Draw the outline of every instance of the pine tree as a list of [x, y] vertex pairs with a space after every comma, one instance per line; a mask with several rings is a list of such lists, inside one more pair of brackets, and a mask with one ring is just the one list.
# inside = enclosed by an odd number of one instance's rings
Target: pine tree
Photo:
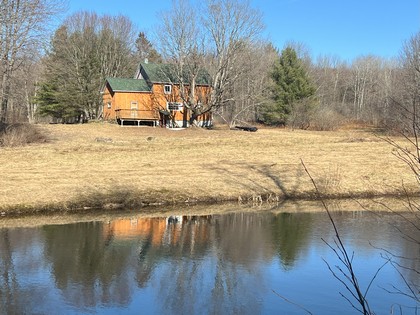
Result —
[[160, 55], [149, 40], [144, 32], [140, 32], [137, 39], [136, 40], [135, 47], [136, 45], [137, 54], [141, 62], [143, 62], [147, 59], [149, 62], [158, 63], [162, 62], [162, 58]]
[[272, 91], [272, 102], [264, 106], [262, 110], [263, 120], [266, 124], [282, 125], [286, 124], [289, 117], [297, 104], [302, 104], [303, 101], [314, 95], [315, 89], [311, 82], [302, 62], [298, 57], [296, 51], [290, 47], [286, 47], [281, 53], [280, 57], [275, 63], [271, 76], [274, 83]]
[[[37, 95], [35, 100], [38, 105], [38, 114], [42, 116], [49, 116], [64, 123], [73, 121], [80, 118], [83, 113], [83, 109], [75, 99], [72, 95], [73, 89], [70, 82], [72, 77], [69, 73], [70, 65], [66, 51], [66, 44], [69, 40], [68, 31], [65, 26], [60, 26], [56, 31], [52, 39], [51, 50], [48, 55], [44, 58], [45, 69], [43, 75], [44, 79], [39, 85]], [[67, 72], [62, 70], [67, 68]]]

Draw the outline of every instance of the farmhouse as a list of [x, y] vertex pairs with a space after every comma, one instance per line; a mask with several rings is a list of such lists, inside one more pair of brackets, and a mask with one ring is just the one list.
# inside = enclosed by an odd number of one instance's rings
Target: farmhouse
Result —
[[[103, 100], [103, 118], [106, 120], [115, 120], [121, 125], [144, 125], [174, 127], [188, 127], [191, 123], [191, 111], [186, 104], [185, 99], [185, 94], [193, 95], [194, 102], [197, 104], [206, 104], [210, 90], [210, 79], [207, 73], [203, 72], [195, 78], [194, 93], [190, 93], [189, 85], [184, 82], [189, 82], [187, 75], [183, 74], [181, 79], [176, 74], [175, 67], [168, 64], [157, 64], [145, 62], [146, 63], [140, 63], [139, 68], [134, 78], [107, 78], [102, 92]], [[211, 125], [212, 121], [211, 113], [208, 112], [195, 118], [195, 124], [203, 126]]]

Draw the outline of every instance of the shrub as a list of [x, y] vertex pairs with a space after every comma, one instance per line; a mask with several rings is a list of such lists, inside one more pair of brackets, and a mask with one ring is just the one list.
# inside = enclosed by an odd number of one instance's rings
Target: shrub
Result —
[[315, 104], [312, 98], [306, 98], [295, 103], [287, 119], [287, 125], [293, 129], [301, 129], [305, 130], [309, 128], [311, 124], [312, 117], [314, 114], [315, 108]]
[[27, 123], [21, 123], [17, 124], [3, 125], [0, 129], [0, 146], [7, 147], [13, 147], [26, 145], [32, 143], [37, 143], [44, 142], [47, 140], [45, 135], [34, 125]]
[[311, 123], [311, 129], [321, 131], [330, 131], [335, 130], [342, 126], [345, 122], [345, 118], [341, 114], [337, 113], [334, 109], [328, 108], [318, 108], [312, 116]]

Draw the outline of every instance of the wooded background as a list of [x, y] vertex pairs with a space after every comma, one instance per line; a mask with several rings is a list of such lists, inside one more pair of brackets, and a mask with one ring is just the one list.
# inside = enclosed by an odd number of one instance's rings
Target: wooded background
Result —
[[[217, 119], [230, 125], [260, 123], [306, 129], [331, 130], [348, 123], [362, 123], [401, 132], [412, 130], [413, 123], [418, 124], [417, 116], [420, 94], [420, 31], [401, 44], [400, 54], [389, 60], [374, 55], [360, 56], [351, 61], [345, 61], [335, 56], [312, 56], [304, 43], [290, 42], [280, 49], [263, 38], [263, 15], [246, 1], [232, 0], [209, 0], [198, 8], [183, 0], [174, 1], [172, 9], [162, 13], [162, 17], [154, 32], [148, 34], [136, 28], [131, 20], [124, 16], [101, 16], [91, 12], [79, 12], [68, 16], [56, 29], [52, 25], [53, 18], [65, 10], [65, 0], [2, 0], [0, 13], [0, 120], [3, 125], [19, 122], [36, 122], [53, 119], [58, 122], [74, 122], [101, 119], [102, 111], [101, 91], [106, 77], [133, 77], [140, 61], [172, 63], [179, 76], [181, 87], [194, 87], [196, 77], [203, 68], [211, 75], [213, 89], [207, 104], [194, 103], [194, 88], [185, 88], [182, 96], [186, 107], [195, 115], [212, 110]], [[188, 81], [183, 81], [184, 74], [189, 73]]]

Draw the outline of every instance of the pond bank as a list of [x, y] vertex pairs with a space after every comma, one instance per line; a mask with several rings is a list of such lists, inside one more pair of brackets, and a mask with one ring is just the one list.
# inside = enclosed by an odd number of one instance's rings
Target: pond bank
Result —
[[[150, 218], [176, 216], [201, 216], [241, 212], [271, 212], [276, 214], [285, 213], [293, 213], [326, 212], [320, 200], [294, 200], [290, 199], [274, 203], [263, 202], [261, 203], [241, 203], [237, 201], [206, 204], [197, 204], [160, 205], [111, 209], [97, 209], [89, 208], [67, 211], [60, 209], [45, 211], [41, 211], [13, 213], [11, 212], [0, 217], [0, 228], [27, 227], [32, 227], [46, 225], [57, 225], [81, 222], [103, 221], [101, 222], [127, 218]], [[386, 212], [413, 212], [407, 205], [407, 200], [404, 198], [392, 197], [374, 197], [376, 198], [346, 199], [329, 199], [325, 200], [329, 211], [334, 212], [363, 211]]]
[[[327, 195], [306, 194], [287, 196], [280, 196], [272, 194], [254, 194], [247, 196], [241, 196], [232, 199], [219, 197], [210, 197], [202, 199], [191, 199], [187, 197], [175, 199], [153, 199], [145, 197], [140, 194], [129, 194], [126, 192], [118, 196], [114, 194], [110, 195], [80, 196], [72, 202], [67, 203], [28, 205], [22, 205], [0, 208], [0, 219], [6, 217], [13, 217], [33, 215], [49, 215], [72, 214], [99, 213], [117, 213], [126, 211], [127, 209], [148, 214], [151, 213], [158, 213], [164, 209], [180, 209], [193, 207], [200, 208], [224, 208], [228, 206], [251, 208], [259, 207], [272, 209], [277, 208], [286, 204], [308, 204], [315, 205], [323, 211], [321, 200], [334, 205], [346, 205], [339, 210], [348, 210], [350, 204], [352, 210], [357, 205], [361, 205], [358, 201], [363, 201], [366, 205], [371, 204], [368, 208], [372, 205], [383, 210], [402, 211], [408, 210], [402, 206], [404, 202], [416, 198], [419, 194], [412, 194], [408, 195], [398, 191], [393, 194], [377, 195], [368, 192], [355, 194]], [[398, 204], [396, 208], [386, 207], [376, 200], [387, 200], [386, 204], [392, 203], [394, 207]]]

